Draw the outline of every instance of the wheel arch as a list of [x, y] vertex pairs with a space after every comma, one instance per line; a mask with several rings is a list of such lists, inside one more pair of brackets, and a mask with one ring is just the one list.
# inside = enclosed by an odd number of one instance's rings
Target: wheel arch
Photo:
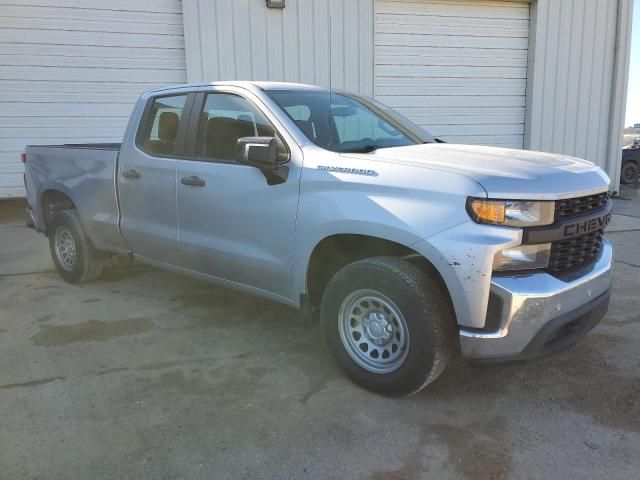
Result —
[[343, 233], [335, 233], [326, 236], [316, 243], [309, 256], [304, 271], [304, 295], [303, 308], [316, 309], [319, 305], [323, 294], [329, 281], [336, 272], [348, 264], [366, 258], [380, 256], [385, 256], [405, 259], [418, 267], [438, 284], [446, 296], [452, 312], [455, 312], [447, 283], [433, 261], [404, 243], [378, 236], [365, 234]]
[[43, 233], [47, 234], [51, 220], [58, 211], [69, 209], [78, 209], [70, 191], [62, 185], [49, 185], [42, 190], [39, 197], [38, 208], [38, 218], [41, 219], [41, 228]]

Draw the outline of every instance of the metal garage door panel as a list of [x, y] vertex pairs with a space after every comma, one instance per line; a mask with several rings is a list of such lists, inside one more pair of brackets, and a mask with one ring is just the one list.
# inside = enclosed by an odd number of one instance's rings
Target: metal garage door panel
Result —
[[26, 144], [86, 142], [119, 142], [136, 99], [142, 91], [165, 85], [183, 83], [186, 79], [181, 0], [111, 0], [107, 2], [95, 0], [20, 0], [0, 0], [0, 72], [0, 198], [24, 195], [22, 178], [23, 166], [19, 161], [19, 154]]
[[522, 148], [524, 140], [524, 125], [529, 25], [529, 5], [527, 1], [459, 0], [375, 0], [375, 94], [378, 99], [403, 113], [438, 136], [450, 142], [477, 144]]

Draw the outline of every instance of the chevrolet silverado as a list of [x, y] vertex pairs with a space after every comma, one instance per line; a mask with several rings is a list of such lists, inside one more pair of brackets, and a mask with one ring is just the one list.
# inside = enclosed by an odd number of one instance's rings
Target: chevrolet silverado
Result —
[[377, 393], [396, 397], [416, 392], [441, 375], [452, 355], [461, 354], [471, 363], [495, 363], [528, 360], [561, 351], [574, 344], [607, 313], [612, 277], [612, 246], [602, 234], [611, 216], [608, 176], [592, 163], [565, 156], [512, 149], [444, 143], [377, 100], [307, 85], [259, 82], [219, 82], [176, 86], [143, 93], [135, 107], [121, 144], [28, 146], [25, 153], [29, 224], [49, 237], [52, 257], [59, 273], [69, 283], [97, 280], [108, 257], [124, 255], [145, 263], [251, 293], [300, 309], [308, 320], [320, 319], [324, 338], [337, 363], [354, 382]]

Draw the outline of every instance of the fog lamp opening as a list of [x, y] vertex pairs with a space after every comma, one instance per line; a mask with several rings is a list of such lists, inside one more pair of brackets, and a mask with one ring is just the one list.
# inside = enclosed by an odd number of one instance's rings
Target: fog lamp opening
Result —
[[497, 253], [494, 258], [493, 267], [493, 271], [527, 270], [540, 269], [546, 268], [549, 262], [551, 247], [550, 243], [545, 244], [523, 245], [503, 250]]

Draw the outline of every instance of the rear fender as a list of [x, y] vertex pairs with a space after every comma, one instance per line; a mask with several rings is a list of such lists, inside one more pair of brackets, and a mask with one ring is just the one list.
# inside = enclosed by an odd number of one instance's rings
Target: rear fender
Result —
[[38, 192], [36, 205], [31, 205], [32, 209], [34, 209], [36, 224], [36, 230], [47, 235], [46, 212], [45, 200], [44, 196], [53, 191], [56, 191], [61, 193], [68, 197], [74, 205], [82, 221], [83, 219], [82, 212], [77, 203], [71, 190], [67, 188], [64, 184], [54, 181], [46, 181], [41, 184]]

